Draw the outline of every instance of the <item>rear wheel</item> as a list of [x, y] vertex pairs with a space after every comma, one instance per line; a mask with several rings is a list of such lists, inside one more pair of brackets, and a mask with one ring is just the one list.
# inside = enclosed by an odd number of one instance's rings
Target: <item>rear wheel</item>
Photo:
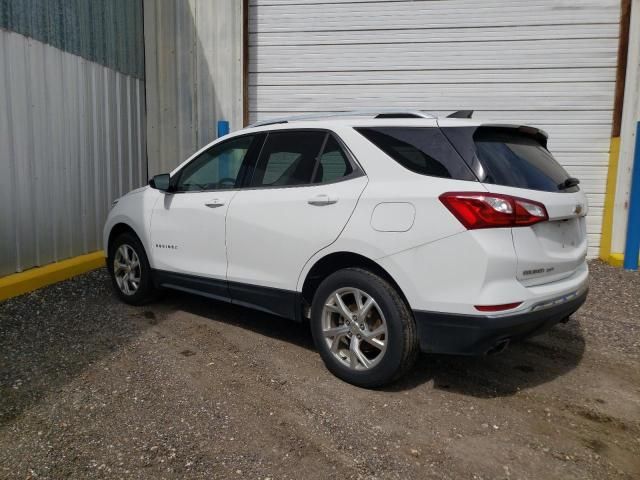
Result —
[[328, 369], [338, 377], [350, 383], [364, 387], [382, 386], [397, 379], [413, 365], [418, 353], [418, 342], [414, 319], [406, 304], [395, 289], [384, 279], [366, 270], [354, 268], [337, 271], [325, 279], [317, 290], [312, 304], [311, 325], [314, 341]]
[[154, 298], [156, 291], [153, 285], [150, 266], [142, 244], [136, 236], [128, 232], [120, 235], [113, 241], [109, 248], [108, 267], [115, 291], [119, 298], [128, 304], [141, 305], [148, 302]]

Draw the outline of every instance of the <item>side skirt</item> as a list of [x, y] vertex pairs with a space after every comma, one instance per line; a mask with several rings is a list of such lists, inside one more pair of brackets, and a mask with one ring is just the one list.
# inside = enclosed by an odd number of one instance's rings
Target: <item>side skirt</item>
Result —
[[164, 287], [198, 295], [254, 309], [296, 321], [302, 321], [302, 296], [300, 292], [286, 290], [223, 280], [161, 270], [152, 271], [155, 286]]

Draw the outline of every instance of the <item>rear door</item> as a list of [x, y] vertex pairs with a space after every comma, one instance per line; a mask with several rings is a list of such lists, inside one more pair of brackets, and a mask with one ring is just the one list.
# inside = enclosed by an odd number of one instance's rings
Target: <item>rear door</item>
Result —
[[[570, 276], [583, 266], [587, 253], [586, 215], [587, 211], [586, 197], [577, 184], [557, 162], [546, 148], [546, 137], [538, 130], [526, 127], [479, 127], [470, 130], [466, 152], [474, 152], [474, 158], [468, 160], [485, 187], [492, 193], [502, 193], [537, 201], [545, 205], [550, 221], [512, 229], [514, 245], [518, 260], [517, 278], [524, 284], [530, 286], [551, 282]], [[444, 128], [445, 133], [457, 144], [465, 135], [453, 128]], [[458, 145], [459, 151], [464, 152], [466, 147]]]
[[367, 182], [366, 178], [333, 134], [322, 130], [282, 130], [269, 133], [264, 145], [248, 187], [238, 192], [231, 203], [227, 218], [227, 244], [229, 289], [235, 303], [245, 303], [285, 317], [294, 317], [293, 303], [298, 277], [304, 265], [313, 254], [335, 241], [347, 222]]

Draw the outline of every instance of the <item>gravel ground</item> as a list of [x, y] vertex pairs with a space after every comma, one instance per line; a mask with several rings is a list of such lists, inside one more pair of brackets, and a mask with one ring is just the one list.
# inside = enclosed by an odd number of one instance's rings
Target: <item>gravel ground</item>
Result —
[[592, 288], [588, 302], [570, 322], [495, 356], [480, 359], [423, 355], [410, 375], [390, 389], [369, 391], [344, 384], [326, 371], [314, 350], [308, 327], [242, 308], [175, 293], [148, 307], [136, 308], [119, 303], [111, 292], [106, 272], [102, 269], [0, 304], [0, 478], [314, 478], [571, 479], [640, 479], [640, 275], [592, 262]]

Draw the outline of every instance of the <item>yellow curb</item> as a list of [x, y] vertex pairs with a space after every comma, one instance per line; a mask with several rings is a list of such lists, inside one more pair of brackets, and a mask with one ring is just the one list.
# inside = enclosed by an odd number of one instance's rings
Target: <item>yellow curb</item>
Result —
[[37, 289], [75, 276], [101, 267], [105, 265], [105, 259], [103, 250], [75, 257], [7, 276], [0, 278], [0, 301], [26, 293]]
[[624, 262], [624, 254], [620, 253], [611, 253], [607, 258], [603, 259], [605, 262], [613, 266], [618, 267], [622, 267]]

